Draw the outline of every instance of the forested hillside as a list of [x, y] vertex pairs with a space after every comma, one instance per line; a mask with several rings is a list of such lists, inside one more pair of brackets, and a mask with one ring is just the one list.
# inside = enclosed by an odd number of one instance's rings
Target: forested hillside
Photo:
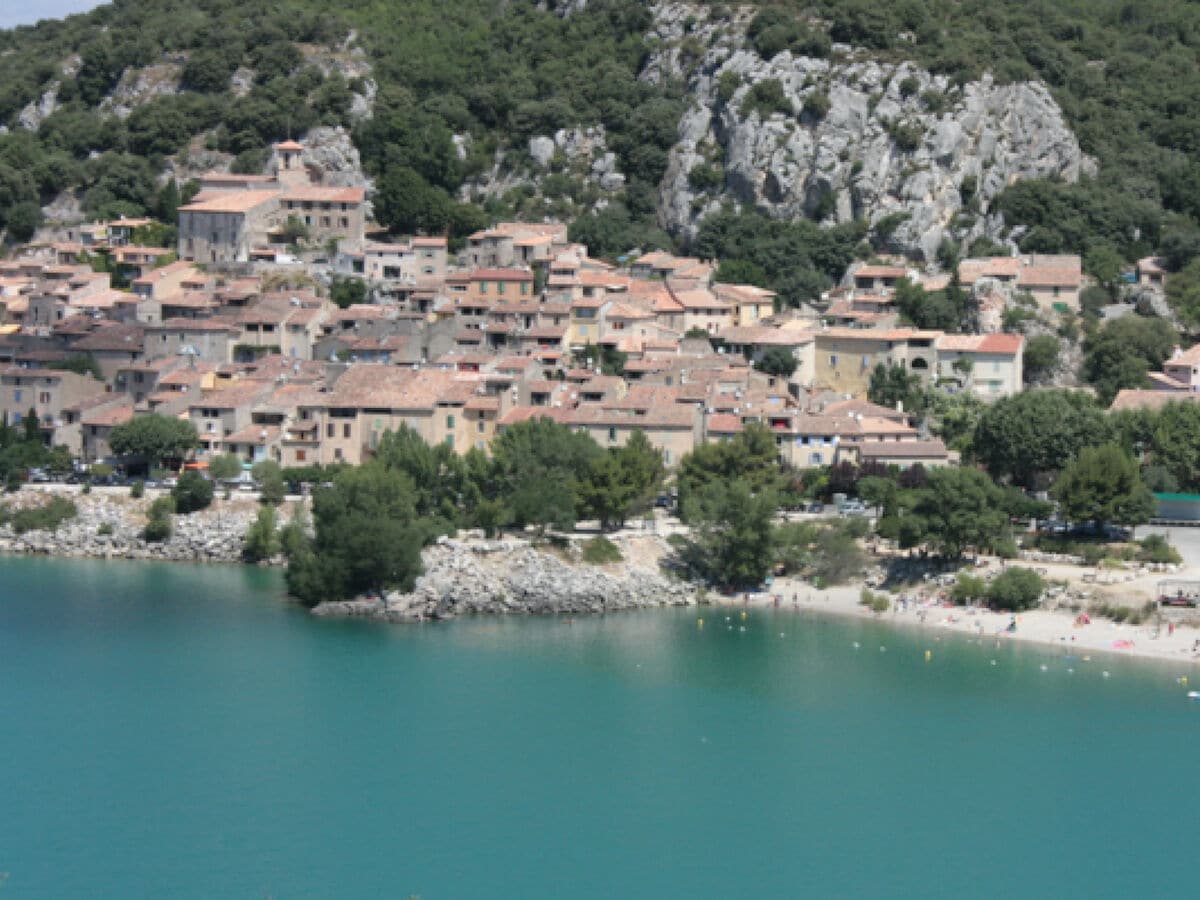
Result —
[[[88, 14], [0, 34], [0, 213], [11, 237], [30, 234], [44, 206], [66, 188], [79, 188], [88, 215], [171, 213], [178, 195], [159, 181], [165, 157], [201, 148], [235, 155], [234, 166], [247, 171], [262, 167], [265, 145], [322, 123], [350, 127], [365, 168], [377, 183], [376, 215], [394, 229], [465, 232], [494, 217], [574, 215], [595, 205], [596, 190], [566, 173], [535, 191], [518, 186], [488, 198], [461, 196], [460, 188], [496, 166], [519, 177], [528, 162], [529, 137], [579, 125], [602, 125], [626, 183], [600, 214], [582, 217], [574, 231], [604, 253], [673, 241], [656, 226], [657, 193], [688, 97], [677, 79], [638, 80], [656, 45], [649, 6], [634, 0], [534, 3], [529, 0], [121, 0]], [[1099, 164], [1097, 175], [1072, 185], [1028, 181], [1009, 188], [998, 204], [1026, 250], [1080, 252], [1094, 262], [1166, 249], [1172, 264], [1180, 267], [1200, 250], [1200, 5], [1194, 2], [1085, 0], [905, 0], [884, 4], [863, 0], [756, 3], [747, 39], [764, 59], [784, 50], [826, 57], [847, 43], [892, 60], [904, 58], [963, 84], [989, 71], [998, 82], [1039, 78], [1047, 83], [1083, 147]], [[813, 250], [814, 223], [771, 224], [748, 212], [714, 217], [696, 239], [703, 252], [729, 255], [760, 280], [778, 279], [798, 251], [809, 263], [802, 293], [811, 293], [868, 235], [864, 226], [830, 229]], [[129, 104], [123, 119], [113, 111], [138, 72], [156, 74], [171, 85]], [[40, 105], [50, 89], [54, 109], [31, 130], [20, 123], [28, 104]], [[698, 3], [695, 16], [722, 23], [738, 16], [729, 4]], [[370, 76], [345, 77], [336, 63], [358, 47]], [[364, 98], [372, 99], [370, 118], [362, 116]], [[697, 66], [705, 48], [691, 47]]]

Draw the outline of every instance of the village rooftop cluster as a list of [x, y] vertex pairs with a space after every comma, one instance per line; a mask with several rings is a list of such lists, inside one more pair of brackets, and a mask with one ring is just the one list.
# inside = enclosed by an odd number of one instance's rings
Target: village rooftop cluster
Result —
[[[34, 412], [47, 445], [65, 445], [82, 463], [115, 462], [107, 439], [114, 427], [151, 412], [191, 420], [200, 436], [197, 462], [230, 452], [250, 463], [271, 459], [286, 467], [364, 461], [385, 432], [406, 423], [429, 442], [486, 450], [499, 430], [541, 415], [588, 433], [603, 447], [617, 447], [641, 430], [671, 467], [701, 442], [727, 440], [751, 423], [763, 423], [775, 434], [780, 461], [803, 468], [843, 462], [936, 466], [955, 461], [943, 443], [917, 428], [905, 410], [869, 403], [866, 390], [877, 365], [897, 366], [942, 389], [992, 400], [1022, 391], [1024, 337], [1000, 332], [997, 318], [1016, 291], [1048, 311], [1077, 311], [1084, 279], [1078, 257], [1013, 256], [961, 261], [958, 282], [978, 297], [985, 334], [960, 335], [900, 326], [893, 290], [902, 277], [935, 291], [951, 276], [922, 273], [901, 262], [853, 264], [823, 309], [778, 310], [772, 291], [715, 281], [716, 262], [652, 251], [615, 265], [591, 258], [561, 224], [502, 223], [471, 236], [456, 257], [442, 237], [417, 237], [398, 244], [372, 240], [363, 189], [317, 185], [300, 162], [301, 144], [277, 144], [270, 176], [215, 174], [201, 178], [200, 193], [180, 208], [177, 248], [136, 246], [132, 237], [147, 220], [92, 223], [21, 248], [0, 270], [0, 407], [11, 425]], [[1200, 385], [1200, 358], [1190, 351], [1170, 363], [1152, 391], [1121, 392], [1116, 405], [1154, 405]], [[305, 262], [288, 252], [288, 232], [299, 225], [334, 249], [328, 258]], [[330, 279], [362, 279], [368, 301], [341, 308], [329, 298]], [[796, 365], [791, 375], [760, 371], [754, 364], [783, 350]], [[122, 276], [122, 286], [84, 261], [102, 251]], [[57, 367], [78, 358], [93, 360], [102, 379]], [[1162, 269], [1149, 259], [1138, 265], [1143, 282], [1161, 284]]]

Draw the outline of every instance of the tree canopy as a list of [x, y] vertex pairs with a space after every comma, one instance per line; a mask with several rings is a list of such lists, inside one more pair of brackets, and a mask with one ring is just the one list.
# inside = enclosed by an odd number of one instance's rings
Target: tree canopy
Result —
[[1028, 390], [1016, 395], [1000, 399], [983, 411], [977, 424], [972, 442], [973, 452], [995, 478], [1007, 480], [1024, 487], [1046, 487], [1056, 474], [1085, 447], [1105, 443], [1112, 435], [1111, 426], [1093, 399], [1084, 393], [1060, 390]]
[[1052, 494], [1059, 503], [1062, 514], [1069, 521], [1102, 524], [1112, 523], [1135, 525], [1148, 521], [1154, 511], [1154, 498], [1142, 481], [1137, 464], [1122, 448], [1113, 443], [1100, 446], [1083, 448], [1076, 459], [1069, 463], [1052, 488]]
[[189, 451], [198, 446], [198, 437], [194, 425], [189, 421], [155, 414], [134, 417], [129, 421], [113, 428], [110, 434], [109, 443], [114, 453], [120, 456], [143, 459], [152, 467], [159, 467], [165, 459], [180, 459]]

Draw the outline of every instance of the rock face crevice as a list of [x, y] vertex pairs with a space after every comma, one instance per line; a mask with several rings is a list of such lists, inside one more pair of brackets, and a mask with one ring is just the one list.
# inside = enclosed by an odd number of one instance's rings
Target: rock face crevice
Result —
[[[891, 235], [896, 248], [931, 260], [943, 238], [999, 237], [1003, 223], [992, 212], [993, 201], [1008, 185], [1023, 179], [1056, 178], [1070, 182], [1095, 171], [1095, 163], [1084, 155], [1046, 86], [1031, 82], [998, 85], [988, 76], [960, 87], [909, 62], [882, 62], [848, 46], [835, 44], [828, 59], [795, 56], [785, 50], [767, 61], [745, 45], [746, 15], [723, 22], [710, 22], [704, 9], [680, 2], [656, 5], [655, 34], [660, 47], [643, 70], [644, 79], [685, 79], [692, 103], [678, 125], [679, 140], [660, 188], [660, 223], [676, 234], [693, 238], [703, 220], [730, 200], [782, 219], [808, 217], [831, 223], [863, 218], [871, 225], [888, 216], [905, 217]], [[708, 191], [696, 191], [688, 174], [700, 166], [720, 166], [724, 184]], [[686, 61], [681, 47], [707, 47], [700, 60]], [[754, 103], [755, 96], [770, 96], [780, 103]]]
[[[312, 611], [319, 616], [361, 617], [391, 622], [420, 622], [476, 614], [590, 614], [650, 607], [693, 605], [696, 601], [691, 587], [667, 576], [650, 563], [601, 566], [570, 563], [557, 554], [536, 548], [521, 540], [480, 541], [448, 539], [423, 551], [425, 570], [411, 593], [389, 592], [384, 597], [322, 603]], [[650, 556], [665, 554], [668, 548], [663, 541]], [[638, 540], [658, 543], [658, 539], [645, 538]]]

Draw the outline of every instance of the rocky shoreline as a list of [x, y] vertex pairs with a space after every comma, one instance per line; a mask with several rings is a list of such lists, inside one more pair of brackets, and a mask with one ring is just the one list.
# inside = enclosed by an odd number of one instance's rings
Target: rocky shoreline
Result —
[[556, 551], [537, 548], [523, 540], [470, 540], [446, 539], [424, 550], [425, 571], [411, 593], [389, 592], [383, 596], [323, 603], [314, 608], [313, 615], [328, 617], [355, 617], [397, 623], [443, 620], [465, 615], [582, 615], [643, 608], [693, 605], [698, 601], [691, 586], [662, 572], [657, 563], [670, 549], [663, 539], [649, 536], [614, 539], [626, 561], [602, 566], [581, 563], [573, 550]]
[[132, 499], [128, 489], [97, 489], [87, 494], [62, 486], [55, 489], [25, 489], [4, 499], [3, 503], [11, 510], [43, 505], [51, 496], [64, 495], [77, 505], [78, 515], [61, 523], [55, 531], [36, 530], [17, 535], [9, 524], [0, 525], [0, 553], [85, 558], [232, 563], [242, 562], [243, 537], [257, 514], [258, 503], [250, 498], [217, 499], [210, 508], [188, 515], [173, 515], [173, 534], [168, 540], [157, 543], [144, 541], [141, 535], [153, 497], [148, 490], [144, 498]]

